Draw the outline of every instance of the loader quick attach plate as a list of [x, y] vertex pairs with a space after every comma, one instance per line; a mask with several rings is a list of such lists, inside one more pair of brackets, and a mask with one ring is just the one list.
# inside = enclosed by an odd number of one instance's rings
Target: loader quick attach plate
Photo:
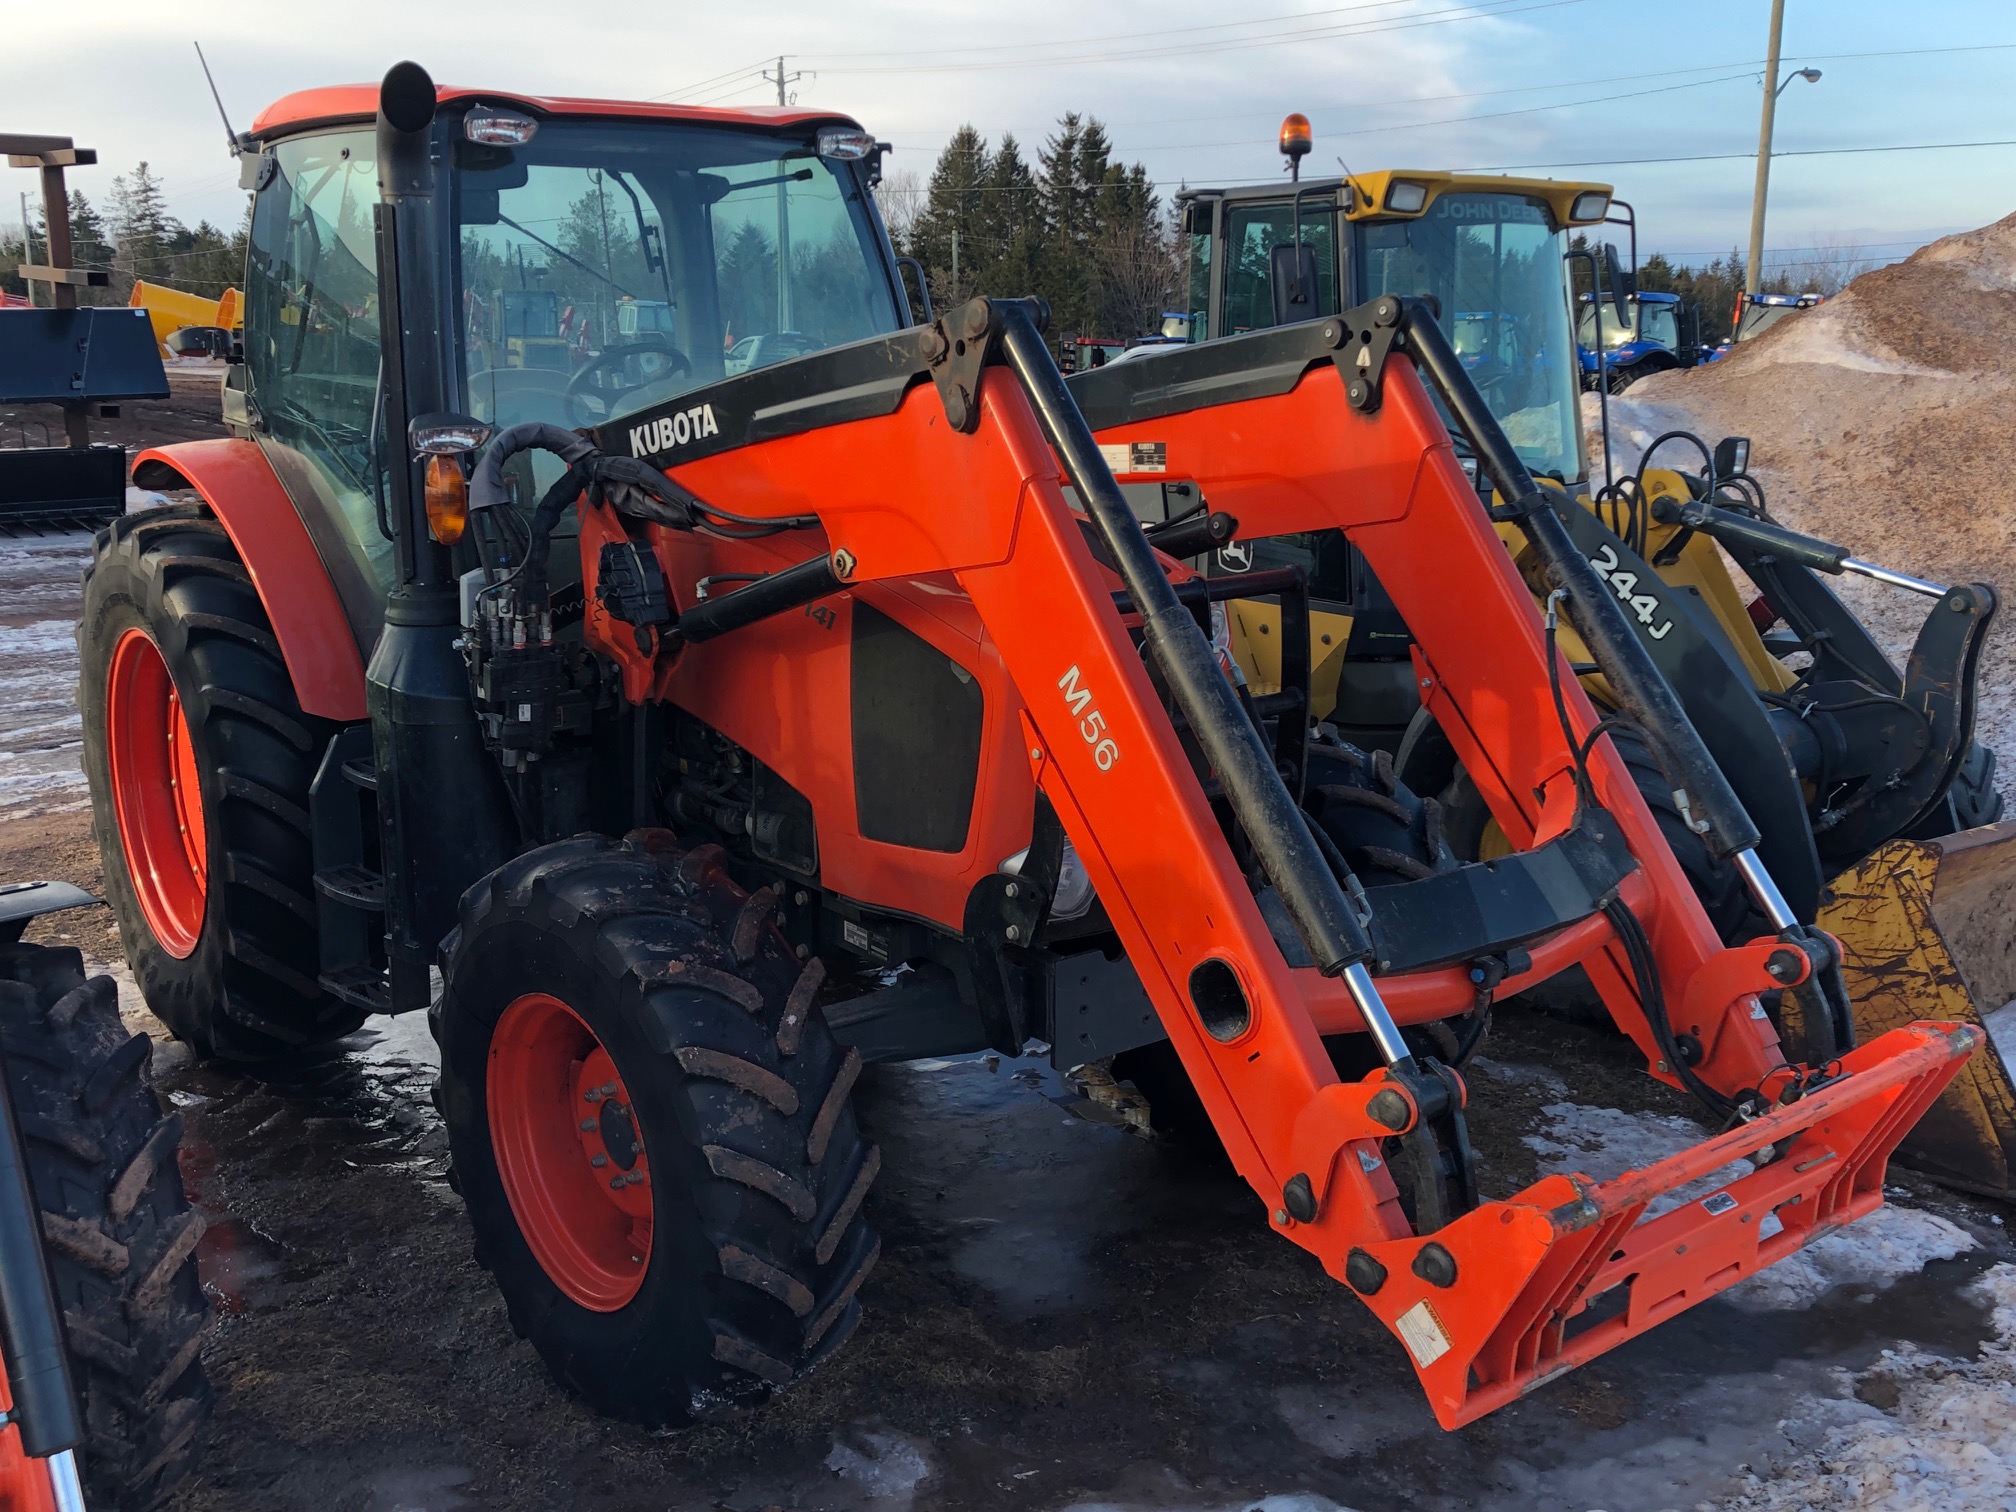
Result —
[[[1430, 1236], [1363, 1247], [1373, 1266], [1330, 1258], [1333, 1275], [1381, 1276], [1377, 1289], [1359, 1292], [1406, 1346], [1442, 1427], [1464, 1425], [1768, 1266], [1817, 1237], [1879, 1207], [1886, 1161], [1899, 1140], [1951, 1081], [1980, 1039], [1980, 1031], [1954, 1024], [1919, 1022], [1843, 1056], [1839, 1077], [1791, 1104], [1652, 1166], [1597, 1185], [1580, 1176], [1549, 1176], [1510, 1199], [1485, 1204]], [[1731, 1178], [1707, 1193], [1673, 1201], [1681, 1191], [1731, 1166]], [[1447, 1258], [1426, 1257], [1438, 1245]]]

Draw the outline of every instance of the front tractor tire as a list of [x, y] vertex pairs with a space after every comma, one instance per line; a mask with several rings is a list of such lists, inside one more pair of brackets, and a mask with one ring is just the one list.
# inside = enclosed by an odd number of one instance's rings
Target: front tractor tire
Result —
[[478, 1260], [496, 1276], [515, 1330], [535, 1347], [556, 1379], [601, 1412], [656, 1427], [674, 1427], [764, 1400], [827, 1358], [859, 1322], [858, 1290], [879, 1250], [861, 1210], [881, 1157], [859, 1134], [849, 1098], [862, 1062], [837, 1046], [812, 1000], [824, 975], [816, 960], [802, 968], [776, 927], [774, 894], [747, 894], [726, 875], [718, 847], [678, 851], [665, 831], [642, 831], [622, 842], [583, 836], [519, 856], [466, 893], [432, 1024], [442, 1052], [436, 1097], [450, 1137], [455, 1183], [470, 1211]]
[[205, 1056], [256, 1062], [338, 1038], [360, 1024], [363, 1014], [320, 990], [308, 811], [309, 789], [328, 730], [302, 710], [258, 593], [222, 524], [198, 506], [176, 506], [123, 517], [99, 535], [85, 582], [79, 641], [83, 756], [106, 887], [128, 961], [150, 1010]]

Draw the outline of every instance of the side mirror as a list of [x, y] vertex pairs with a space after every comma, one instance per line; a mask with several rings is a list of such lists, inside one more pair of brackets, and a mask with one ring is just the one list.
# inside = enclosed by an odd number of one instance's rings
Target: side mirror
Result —
[[1274, 246], [1270, 256], [1270, 280], [1275, 324], [1279, 326], [1316, 318], [1319, 312], [1317, 260], [1314, 245], [1302, 243]]
[[1740, 476], [1746, 473], [1750, 450], [1750, 440], [1745, 437], [1724, 437], [1714, 448], [1713, 461], [1715, 475], [1718, 480]]
[[1604, 244], [1604, 260], [1607, 266], [1611, 297], [1616, 306], [1619, 322], [1627, 328], [1631, 326], [1627, 310], [1630, 291], [1627, 287], [1622, 260], [1615, 244]]
[[1186, 234], [1210, 234], [1212, 227], [1212, 203], [1207, 200], [1189, 200], [1184, 203], [1182, 209], [1182, 231]]

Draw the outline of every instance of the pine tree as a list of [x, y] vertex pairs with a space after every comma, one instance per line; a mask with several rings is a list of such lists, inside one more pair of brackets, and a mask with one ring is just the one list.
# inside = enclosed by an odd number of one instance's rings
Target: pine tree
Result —
[[[929, 270], [934, 302], [945, 308], [971, 297], [976, 285], [974, 255], [976, 234], [981, 230], [983, 191], [993, 165], [986, 140], [968, 123], [955, 132], [935, 164], [926, 193], [926, 202], [912, 229], [910, 250]], [[954, 234], [958, 235], [958, 277], [954, 281]], [[983, 265], [988, 252], [980, 252]]]
[[143, 159], [131, 174], [118, 176], [113, 180], [107, 219], [116, 247], [113, 259], [115, 294], [122, 303], [136, 278], [159, 283], [173, 280], [170, 244], [182, 228], [168, 211], [160, 180]]
[[995, 297], [1015, 298], [1038, 293], [1041, 281], [1040, 259], [1044, 242], [1043, 214], [1036, 180], [1012, 134], [1005, 134], [993, 156], [988, 176], [981, 188], [974, 238], [985, 261], [979, 258], [974, 292]]

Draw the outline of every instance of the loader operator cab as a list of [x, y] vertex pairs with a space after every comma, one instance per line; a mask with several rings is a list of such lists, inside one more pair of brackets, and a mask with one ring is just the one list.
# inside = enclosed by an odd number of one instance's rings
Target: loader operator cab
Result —
[[[1337, 179], [1185, 193], [1178, 201], [1188, 244], [1190, 340], [1208, 340], [1302, 319], [1318, 319], [1388, 293], [1425, 296], [1530, 471], [1571, 485], [1586, 476], [1577, 405], [1578, 373], [1564, 257], [1571, 228], [1602, 220], [1610, 194], [1601, 186], [1442, 173], [1389, 171]], [[1315, 270], [1310, 289], [1282, 290], [1293, 249], [1300, 246]]]
[[[498, 101], [445, 97], [435, 123], [439, 330], [415, 338], [443, 368], [455, 408], [496, 429], [533, 420], [570, 428], [601, 424], [735, 373], [900, 329], [909, 319], [886, 239], [869, 203], [882, 148], [857, 125], [793, 111], [769, 129], [707, 110], [666, 108], [661, 116], [610, 116], [581, 101]], [[232, 418], [267, 451], [335, 572], [351, 625], [368, 649], [395, 571], [384, 519], [387, 466], [374, 217], [379, 188], [367, 90], [317, 92], [357, 97], [359, 119], [331, 124], [329, 114], [283, 101], [269, 115], [307, 116], [301, 126], [258, 123], [245, 368], [234, 375]], [[516, 505], [528, 512], [560, 467], [545, 453], [520, 458]]]

